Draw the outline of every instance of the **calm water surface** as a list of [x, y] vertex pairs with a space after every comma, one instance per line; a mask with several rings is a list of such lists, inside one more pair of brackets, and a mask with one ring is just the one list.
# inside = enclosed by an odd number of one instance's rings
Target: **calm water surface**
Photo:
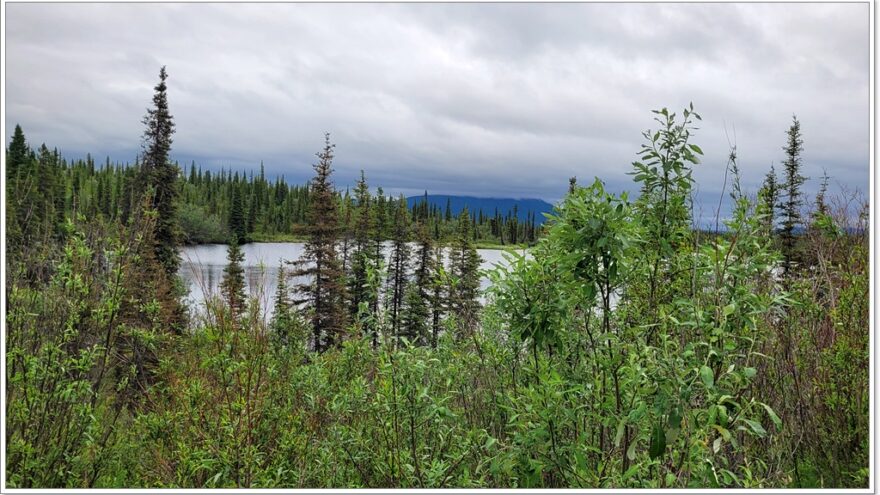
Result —
[[[303, 253], [303, 243], [279, 242], [277, 243], [252, 243], [243, 245], [245, 278], [249, 294], [258, 298], [267, 312], [266, 317], [271, 316], [272, 304], [278, 281], [277, 270], [282, 261], [297, 260]], [[227, 246], [222, 243], [184, 247], [181, 251], [182, 262], [180, 272], [189, 287], [188, 304], [193, 308], [201, 307], [206, 295], [215, 295], [219, 293], [219, 287], [226, 264]], [[482, 260], [481, 269], [490, 269], [496, 264], [506, 264], [502, 250], [490, 250], [478, 249], [478, 253]], [[489, 280], [485, 277], [480, 281], [483, 289], [489, 287]], [[383, 250], [387, 260], [390, 250], [387, 243]]]

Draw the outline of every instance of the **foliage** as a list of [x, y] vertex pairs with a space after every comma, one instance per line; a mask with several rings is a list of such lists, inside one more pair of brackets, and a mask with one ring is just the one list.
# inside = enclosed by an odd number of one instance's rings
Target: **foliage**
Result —
[[315, 155], [320, 159], [314, 166], [316, 175], [312, 182], [310, 192], [312, 199], [309, 212], [308, 241], [304, 244], [302, 259], [292, 262], [294, 269], [292, 273], [293, 277], [306, 277], [307, 281], [297, 284], [294, 288], [299, 298], [293, 302], [307, 309], [313, 332], [313, 348], [319, 352], [340, 344], [344, 337], [347, 316], [344, 307], [345, 296], [344, 274], [338, 257], [336, 245], [339, 233], [337, 207], [334, 195], [334, 188], [330, 178], [334, 144], [330, 143], [329, 134], [325, 134], [325, 145], [323, 150]]
[[[231, 241], [221, 297], [209, 298], [185, 332], [170, 331], [180, 319], [172, 303], [179, 292], [156, 251], [162, 210], [150, 207], [155, 188], [138, 197], [131, 186], [137, 177], [89, 170], [89, 160], [72, 168], [45, 146], [32, 153], [18, 128], [6, 156], [16, 165], [7, 205], [7, 226], [21, 245], [7, 247], [6, 479], [9, 487], [395, 488], [544, 488], [867, 487], [869, 479], [869, 274], [867, 204], [858, 197], [829, 198], [824, 189], [795, 244], [803, 269], [779, 275], [784, 260], [773, 225], [774, 196], [766, 184], [754, 202], [741, 189], [735, 151], [727, 163], [733, 211], [713, 235], [695, 231], [691, 212], [692, 170], [703, 150], [691, 142], [697, 115], [689, 105], [680, 119], [665, 109], [655, 112], [659, 131], [649, 131], [633, 173], [642, 195], [615, 194], [599, 178], [585, 188], [573, 180], [533, 249], [508, 253], [508, 263], [489, 272], [491, 290], [482, 294], [473, 234], [482, 223], [465, 211], [445, 225], [456, 228], [447, 246], [437, 240], [438, 215], [370, 192], [363, 175], [353, 198], [340, 197], [330, 181], [333, 149], [327, 137], [309, 190], [270, 186], [262, 175], [203, 188], [241, 201], [241, 222], [247, 232], [266, 224], [272, 194], [300, 196], [282, 203], [309, 206], [303, 217], [309, 239], [305, 257], [291, 269], [281, 265], [272, 321], [265, 322], [259, 300], [245, 296], [240, 247]], [[181, 208], [181, 220], [207, 211], [213, 233], [226, 217], [208, 208]], [[41, 199], [33, 187], [52, 173], [62, 176]], [[385, 268], [381, 240], [393, 237], [398, 253]], [[397, 285], [390, 304], [379, 304], [382, 285]], [[184, 194], [202, 179], [193, 166]], [[523, 234], [499, 227], [508, 241]]]
[[786, 156], [784, 163], [785, 183], [783, 184], [784, 198], [778, 206], [781, 212], [782, 224], [780, 235], [782, 253], [784, 257], [784, 265], [786, 272], [790, 272], [792, 265], [798, 261], [796, 250], [795, 235], [794, 231], [801, 223], [801, 214], [800, 210], [803, 204], [802, 194], [800, 189], [806, 179], [801, 174], [803, 146], [803, 140], [801, 136], [800, 123], [796, 116], [793, 116], [791, 125], [787, 132], [787, 141], [783, 149]]

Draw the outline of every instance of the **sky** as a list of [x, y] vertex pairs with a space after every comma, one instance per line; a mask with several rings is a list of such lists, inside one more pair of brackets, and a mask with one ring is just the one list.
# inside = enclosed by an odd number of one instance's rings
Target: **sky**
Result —
[[772, 163], [780, 171], [787, 130], [795, 113], [803, 126], [805, 191], [815, 193], [824, 168], [831, 177], [831, 187], [869, 191], [869, 4], [128, 4], [5, 4], [6, 144], [16, 123], [21, 125], [30, 144], [57, 147], [65, 156], [132, 161], [139, 151], [143, 119], [162, 65], [167, 66], [169, 104], [177, 126], [171, 157], [188, 166], [191, 160], [206, 169], [257, 170], [262, 160], [268, 175], [283, 174], [288, 181], [305, 182], [327, 131], [336, 145], [335, 178], [340, 188], [353, 183], [362, 168], [371, 184], [394, 194], [429, 193], [559, 200], [573, 175], [582, 183], [601, 177], [612, 191], [639, 190], [628, 175], [647, 129], [657, 128], [651, 110], [665, 107], [678, 112], [691, 102], [703, 119], [692, 139], [706, 154], [695, 168], [700, 209], [713, 210], [721, 195], [729, 147], [735, 144], [745, 190], [756, 190]]

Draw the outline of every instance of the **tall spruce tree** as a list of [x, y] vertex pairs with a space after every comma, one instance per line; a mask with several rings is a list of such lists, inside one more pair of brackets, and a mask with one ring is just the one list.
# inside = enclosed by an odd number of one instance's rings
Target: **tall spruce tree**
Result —
[[800, 128], [800, 123], [796, 116], [792, 116], [792, 124], [787, 132], [787, 142], [783, 148], [786, 156], [784, 163], [786, 181], [783, 186], [784, 197], [780, 205], [782, 223], [780, 233], [784, 267], [786, 273], [790, 273], [793, 265], [797, 260], [796, 249], [796, 237], [795, 230], [802, 223], [800, 210], [803, 202], [800, 188], [806, 179], [801, 173], [803, 145]]
[[168, 76], [164, 65], [159, 72], [160, 81], [154, 88], [153, 107], [148, 109], [143, 121], [146, 127], [143, 136], [143, 144], [142, 181], [152, 193], [150, 208], [158, 213], [155, 225], [155, 257], [164, 269], [169, 279], [175, 278], [180, 262], [178, 250], [180, 234], [177, 215], [177, 204], [180, 193], [178, 184], [179, 168], [168, 159], [175, 126], [168, 105], [166, 80]]
[[306, 305], [310, 311], [310, 319], [313, 335], [313, 346], [316, 351], [321, 352], [342, 342], [347, 321], [344, 305], [345, 299], [344, 275], [336, 249], [339, 232], [336, 194], [331, 180], [333, 153], [335, 145], [331, 144], [329, 133], [325, 137], [325, 145], [322, 151], [316, 154], [318, 161], [314, 166], [317, 175], [311, 180], [310, 195], [311, 200], [306, 231], [308, 238], [301, 258], [294, 262], [293, 277], [306, 277], [308, 282], [298, 284], [295, 288], [299, 296], [295, 303]]

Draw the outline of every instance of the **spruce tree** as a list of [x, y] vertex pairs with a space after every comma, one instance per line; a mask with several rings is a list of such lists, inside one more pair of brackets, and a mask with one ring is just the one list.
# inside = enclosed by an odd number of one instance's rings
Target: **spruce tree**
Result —
[[759, 194], [761, 199], [765, 206], [767, 217], [765, 221], [766, 228], [768, 233], [772, 234], [775, 228], [775, 211], [779, 205], [779, 185], [776, 176], [775, 169], [771, 163], [771, 168], [766, 176]]
[[164, 65], [159, 74], [160, 81], [154, 88], [153, 107], [148, 110], [143, 122], [146, 126], [143, 137], [143, 148], [142, 181], [152, 193], [150, 209], [155, 210], [158, 216], [155, 225], [155, 251], [157, 259], [164, 269], [168, 278], [172, 279], [176, 276], [180, 261], [178, 251], [180, 232], [177, 215], [177, 202], [180, 194], [178, 184], [179, 169], [176, 164], [170, 162], [169, 155], [175, 126], [168, 107], [166, 79], [167, 74]]
[[392, 333], [397, 335], [400, 329], [400, 315], [403, 303], [408, 277], [409, 259], [410, 255], [408, 243], [409, 239], [408, 211], [405, 199], [402, 195], [398, 201], [398, 206], [395, 212], [393, 223], [392, 244], [388, 270], [387, 284], [388, 288], [388, 304]]
[[270, 328], [273, 333], [273, 342], [285, 348], [290, 343], [291, 329], [293, 317], [291, 303], [289, 297], [285, 270], [282, 264], [278, 269], [277, 275], [278, 279], [278, 283], [275, 294], [273, 316], [270, 324]]
[[347, 189], [345, 195], [342, 197], [340, 202], [342, 210], [341, 221], [341, 229], [342, 269], [344, 273], [348, 273], [350, 262], [350, 253], [352, 241], [352, 219], [353, 201]]
[[420, 344], [426, 344], [428, 340], [428, 329], [429, 307], [432, 297], [432, 275], [434, 271], [433, 244], [431, 237], [427, 228], [423, 223], [419, 222], [416, 227], [416, 243], [414, 279], [407, 289], [404, 304], [403, 333]]
[[228, 227], [230, 236], [234, 238], [238, 244], [247, 242], [247, 230], [242, 193], [237, 183], [233, 183], [228, 220]]
[[[375, 314], [378, 309], [378, 299], [369, 288], [368, 279], [368, 270], [376, 265], [377, 242], [375, 218], [371, 197], [366, 179], [363, 170], [355, 189], [355, 216], [353, 230], [353, 242], [351, 258], [351, 274], [349, 278], [349, 288], [350, 300], [349, 313], [352, 318], [356, 318], [363, 303], [367, 304], [371, 313]], [[378, 341], [374, 328], [363, 329], [373, 337], [374, 345]]]
[[449, 302], [450, 312], [455, 315], [461, 329], [472, 329], [475, 323], [479, 305], [478, 299], [480, 283], [479, 274], [479, 268], [481, 261], [472, 241], [471, 224], [467, 207], [461, 211], [458, 221], [458, 232], [450, 248], [450, 273], [455, 282], [450, 289]]
[[420, 345], [424, 345], [427, 341], [429, 308], [426, 300], [420, 295], [420, 291], [417, 285], [412, 282], [408, 282], [404, 291], [403, 306], [400, 316], [400, 329], [397, 336], [406, 338], [409, 342]]
[[6, 221], [7, 249], [11, 251], [17, 251], [23, 248], [22, 235], [22, 230], [26, 228], [26, 224], [20, 217], [25, 216], [29, 206], [29, 192], [31, 188], [26, 187], [19, 179], [29, 162], [31, 153], [29, 149], [23, 132], [20, 126], [16, 125], [10, 144], [6, 151]]
[[376, 261], [382, 260], [383, 256], [381, 251], [382, 247], [382, 241], [386, 239], [387, 219], [388, 219], [387, 210], [387, 200], [381, 187], [378, 187], [374, 203], [374, 211], [376, 222], [375, 243], [374, 247], [376, 251]]
[[244, 311], [246, 302], [245, 290], [244, 269], [242, 265], [244, 259], [244, 255], [234, 235], [230, 240], [227, 249], [227, 265], [224, 269], [223, 274], [223, 278], [220, 285], [221, 292], [230, 311], [233, 321], [237, 321]]
[[256, 229], [256, 222], [257, 210], [259, 206], [256, 194], [253, 192], [251, 192], [250, 197], [248, 204], [246, 224], [245, 233], [246, 231], [245, 237]]
[[796, 251], [796, 241], [795, 230], [801, 223], [800, 209], [803, 203], [800, 189], [806, 178], [801, 175], [803, 144], [800, 129], [800, 124], [796, 116], [793, 116], [792, 124], [787, 132], [787, 144], [783, 147], [786, 157], [784, 163], [786, 181], [783, 186], [785, 196], [780, 206], [781, 210], [782, 225], [780, 235], [782, 242], [782, 250], [785, 272], [789, 273], [793, 264], [797, 260]]
[[29, 159], [30, 152], [20, 125], [16, 124], [12, 138], [7, 151], [6, 174], [7, 184], [9, 184], [11, 179], [15, 177], [18, 171], [24, 167]]
[[332, 170], [333, 150], [335, 145], [331, 144], [329, 134], [325, 134], [325, 145], [323, 150], [316, 154], [318, 161], [314, 166], [316, 174], [311, 183], [310, 192], [311, 199], [306, 230], [308, 238], [301, 258], [293, 264], [295, 268], [291, 275], [295, 277], [307, 277], [309, 282], [298, 284], [295, 288], [300, 297], [295, 303], [306, 305], [310, 311], [310, 320], [312, 328], [314, 350], [321, 352], [342, 342], [346, 325], [344, 274], [335, 248], [339, 233], [337, 203], [334, 187], [330, 177]]
[[38, 167], [36, 177], [37, 193], [32, 201], [36, 215], [28, 220], [30, 232], [37, 233], [40, 239], [50, 239], [60, 228], [59, 216], [63, 217], [63, 211], [58, 212], [56, 198], [62, 185], [60, 183], [61, 178], [57, 165], [57, 157], [44, 144], [39, 148], [38, 159]]
[[812, 218], [815, 220], [823, 216], [828, 215], [829, 211], [826, 199], [828, 184], [830, 178], [827, 173], [827, 170], [823, 170], [822, 181], [815, 200], [815, 208], [812, 214]]
[[448, 303], [448, 289], [445, 282], [446, 281], [443, 254], [443, 245], [437, 245], [433, 253], [434, 260], [430, 276], [430, 284], [431, 296], [429, 300], [430, 304], [431, 322], [431, 346], [436, 349], [443, 319], [447, 311]]

